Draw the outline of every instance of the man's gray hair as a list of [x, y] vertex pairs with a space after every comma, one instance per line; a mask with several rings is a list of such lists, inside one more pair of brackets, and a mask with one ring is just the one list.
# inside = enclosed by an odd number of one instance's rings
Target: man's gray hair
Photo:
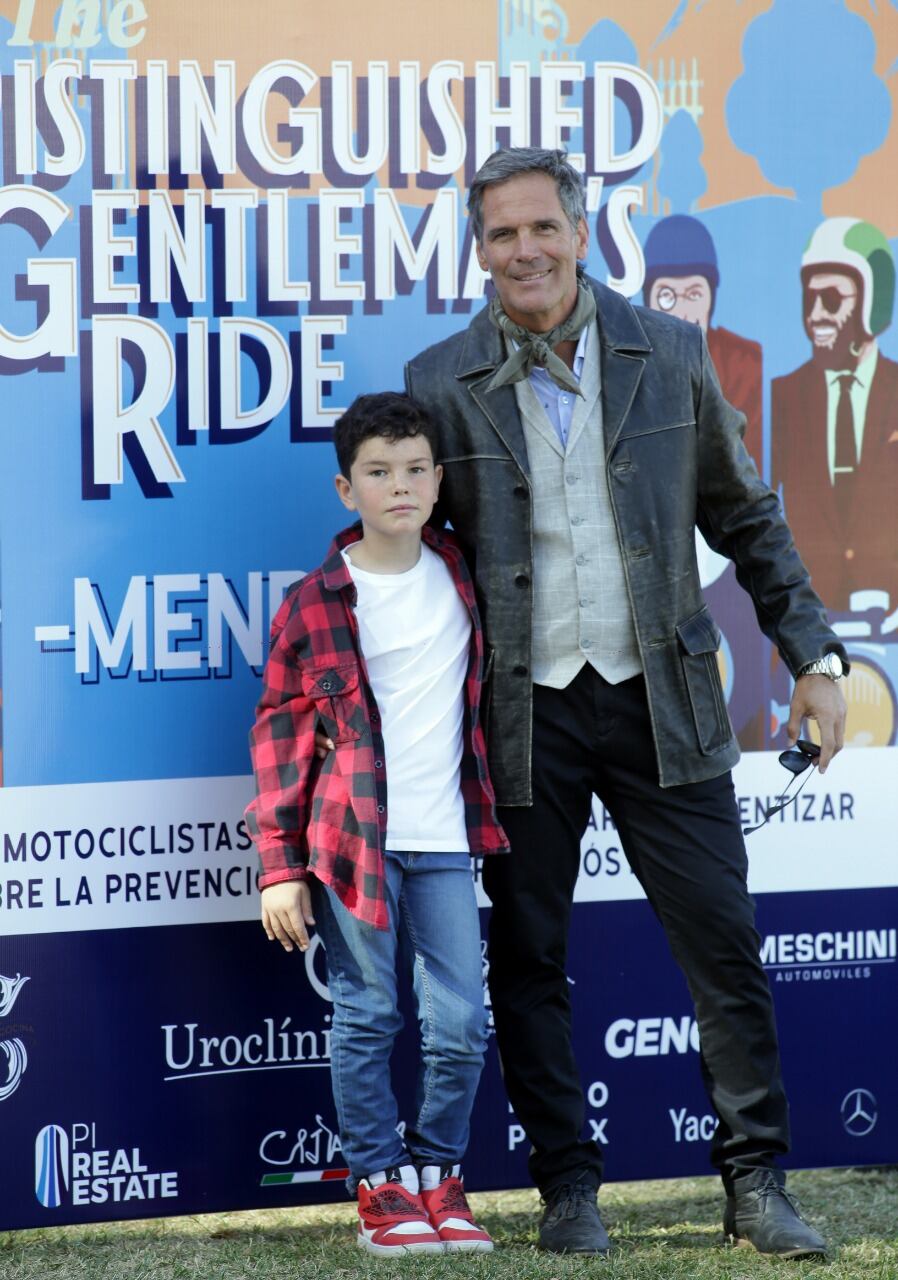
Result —
[[467, 203], [475, 239], [481, 243], [483, 232], [483, 197], [486, 189], [520, 175], [532, 172], [544, 173], [555, 181], [561, 206], [573, 229], [577, 229], [580, 219], [586, 217], [584, 183], [583, 177], [569, 162], [565, 151], [522, 147], [499, 149], [487, 158], [476, 173], [469, 189]]

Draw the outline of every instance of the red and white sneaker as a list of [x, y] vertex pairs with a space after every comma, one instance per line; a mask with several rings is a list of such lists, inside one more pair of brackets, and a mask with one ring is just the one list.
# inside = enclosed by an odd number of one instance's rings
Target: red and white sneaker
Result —
[[458, 1166], [426, 1166], [421, 1171], [422, 1190], [421, 1197], [432, 1224], [447, 1251], [488, 1252], [493, 1250], [493, 1243], [487, 1231], [474, 1222], [473, 1215], [466, 1198]]
[[359, 1247], [371, 1253], [382, 1256], [406, 1253], [441, 1253], [445, 1250], [441, 1239], [431, 1222], [420, 1195], [412, 1192], [406, 1184], [412, 1181], [417, 1185], [416, 1171], [411, 1166], [406, 1169], [394, 1168], [385, 1171], [386, 1181], [379, 1180], [385, 1175], [374, 1175], [375, 1186], [367, 1179], [360, 1179], [358, 1187], [359, 1230], [357, 1240]]

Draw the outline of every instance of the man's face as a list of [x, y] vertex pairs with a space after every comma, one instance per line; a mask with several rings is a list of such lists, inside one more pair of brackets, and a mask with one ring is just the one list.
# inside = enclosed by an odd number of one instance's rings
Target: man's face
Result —
[[660, 277], [655, 280], [650, 291], [649, 304], [651, 309], [670, 314], [689, 322], [696, 323], [707, 333], [712, 303], [712, 290], [708, 281], [703, 275], [680, 276]]
[[575, 305], [577, 293], [576, 263], [586, 257], [589, 231], [582, 218], [574, 231], [562, 207], [554, 180], [547, 174], [532, 171], [487, 188], [483, 194], [483, 238], [477, 246], [478, 262], [489, 272], [509, 319], [534, 332], [546, 332], [567, 318]]
[[852, 343], [861, 344], [864, 337], [859, 315], [857, 281], [849, 274], [833, 271], [821, 271], [813, 274], [804, 281], [803, 310], [806, 331], [813, 345], [813, 359], [827, 368], [850, 368], [857, 362], [850, 349]]

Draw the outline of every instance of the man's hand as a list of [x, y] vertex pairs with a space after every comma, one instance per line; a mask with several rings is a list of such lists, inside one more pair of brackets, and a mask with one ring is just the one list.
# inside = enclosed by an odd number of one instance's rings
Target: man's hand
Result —
[[267, 887], [261, 891], [261, 921], [269, 940], [278, 940], [287, 952], [291, 952], [295, 945], [302, 951], [307, 950], [310, 944], [306, 926], [316, 924], [312, 910], [310, 888], [306, 881], [285, 881]]
[[818, 767], [822, 776], [831, 760], [843, 747], [847, 708], [844, 696], [837, 682], [822, 675], [808, 675], [797, 678], [792, 695], [787, 733], [790, 744], [794, 745], [800, 735], [803, 719], [816, 720], [819, 729], [821, 750]]
[[317, 730], [315, 734], [315, 754], [320, 759], [324, 759], [330, 751], [335, 749], [333, 741], [320, 730]]

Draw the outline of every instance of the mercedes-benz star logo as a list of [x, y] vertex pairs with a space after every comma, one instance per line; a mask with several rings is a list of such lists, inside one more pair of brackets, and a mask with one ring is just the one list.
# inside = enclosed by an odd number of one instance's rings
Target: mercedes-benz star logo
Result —
[[875, 1126], [878, 1116], [878, 1108], [875, 1096], [869, 1091], [863, 1088], [854, 1088], [846, 1095], [841, 1104], [841, 1115], [844, 1128], [849, 1135], [859, 1137], [869, 1134]]

